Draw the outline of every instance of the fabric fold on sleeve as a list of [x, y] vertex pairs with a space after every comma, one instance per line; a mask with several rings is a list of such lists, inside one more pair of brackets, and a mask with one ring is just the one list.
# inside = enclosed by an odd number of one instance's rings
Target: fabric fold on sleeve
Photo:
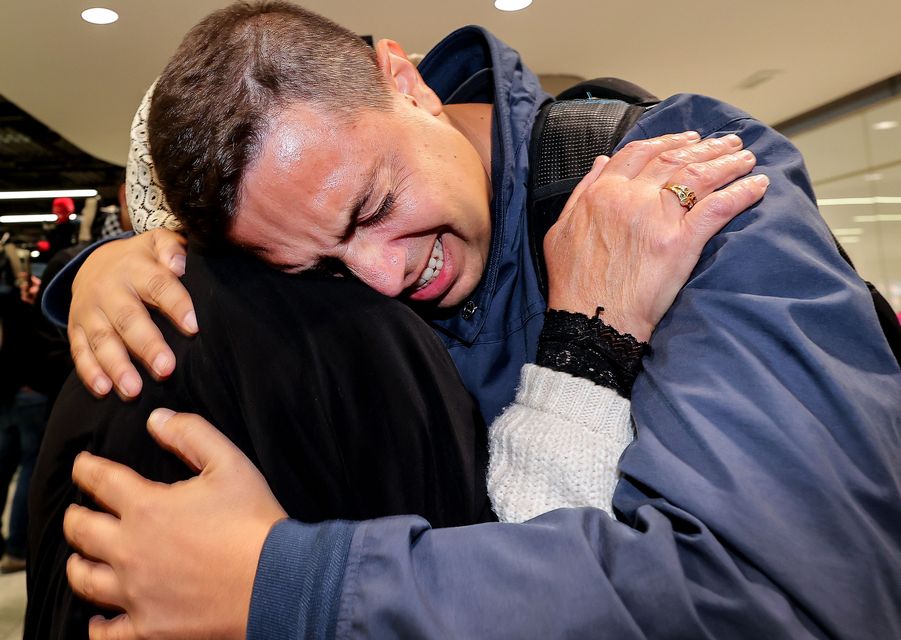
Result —
[[318, 524], [307, 524], [292, 520], [284, 520], [273, 526], [264, 544], [259, 561], [251, 599], [247, 636], [248, 640], [279, 638], [334, 638], [343, 579], [348, 552], [356, 525], [345, 521], [331, 521]]

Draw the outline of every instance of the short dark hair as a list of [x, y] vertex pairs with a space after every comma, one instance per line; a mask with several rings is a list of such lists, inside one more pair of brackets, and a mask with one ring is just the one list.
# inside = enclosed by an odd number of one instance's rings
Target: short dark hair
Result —
[[207, 245], [224, 243], [239, 205], [244, 170], [257, 158], [272, 119], [292, 103], [305, 102], [351, 119], [353, 110], [365, 107], [384, 110], [390, 107], [390, 92], [376, 62], [374, 51], [352, 32], [319, 15], [287, 2], [238, 3], [212, 13], [190, 30], [158, 80], [152, 98], [148, 126], [151, 151], [168, 202], [191, 236]]

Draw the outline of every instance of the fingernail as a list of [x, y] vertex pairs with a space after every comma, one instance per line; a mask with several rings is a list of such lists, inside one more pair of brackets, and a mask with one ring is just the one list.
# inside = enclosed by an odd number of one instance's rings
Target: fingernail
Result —
[[744, 161], [750, 161], [756, 158], [752, 152], [745, 149], [737, 153], [735, 156]]
[[192, 333], [196, 333], [199, 329], [198, 326], [195, 312], [192, 310], [185, 315], [183, 320], [183, 324], [186, 329]]
[[684, 133], [683, 132], [682, 137], [683, 137], [690, 140], [697, 140], [701, 137], [699, 133], [695, 131], [689, 131]]
[[158, 408], [151, 413], [147, 420], [148, 428], [152, 431], [160, 430], [171, 418], [176, 412], [166, 408]]
[[757, 185], [762, 186], [768, 186], [770, 182], [768, 176], [762, 174], [756, 175], [751, 178]]
[[83, 463], [83, 461], [87, 459], [92, 455], [86, 451], [82, 451], [77, 454], [73, 460], [72, 469], [72, 476], [74, 480], [74, 476], [76, 467]]
[[157, 355], [152, 364], [152, 367], [155, 373], [159, 376], [167, 375], [170, 371], [170, 359], [167, 354], [162, 353]]
[[180, 277], [184, 275], [186, 266], [186, 260], [185, 256], [180, 254], [172, 257], [170, 261], [169, 266], [170, 270], [178, 276]]
[[737, 135], [733, 134], [728, 134], [722, 138], [729, 143], [734, 145], [737, 144], [741, 144], [741, 139]]
[[121, 392], [130, 397], [134, 397], [140, 392], [141, 382], [139, 376], [133, 372], [129, 372], [124, 374], [120, 377], [118, 386]]
[[94, 380], [92, 386], [95, 392], [100, 395], [106, 395], [111, 390], [112, 384], [108, 378], [104, 376], [97, 376]]

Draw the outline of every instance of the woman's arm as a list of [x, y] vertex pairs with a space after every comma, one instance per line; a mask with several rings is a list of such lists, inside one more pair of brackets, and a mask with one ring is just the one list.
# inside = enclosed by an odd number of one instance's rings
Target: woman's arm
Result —
[[522, 522], [557, 508], [590, 506], [602, 509], [612, 516], [612, 495], [619, 477], [617, 467], [620, 456], [633, 437], [630, 415], [630, 401], [611, 389], [572, 375], [527, 363], [523, 368], [516, 400], [492, 424], [489, 431], [490, 458], [488, 476], [488, 489], [494, 510], [501, 522]]

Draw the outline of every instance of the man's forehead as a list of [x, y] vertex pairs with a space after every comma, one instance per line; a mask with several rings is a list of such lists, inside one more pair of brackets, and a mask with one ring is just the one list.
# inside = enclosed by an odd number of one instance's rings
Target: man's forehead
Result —
[[327, 118], [311, 118], [311, 109], [297, 108], [283, 114], [264, 140], [260, 155], [245, 175], [243, 192], [232, 234], [235, 241], [247, 250], [271, 263], [285, 264], [299, 262], [311, 267], [324, 253], [331, 253], [345, 239], [376, 189], [393, 167], [394, 151], [366, 153], [340, 136], [348, 127], [338, 130], [329, 127]]
[[365, 108], [354, 112], [337, 111], [327, 107], [304, 101], [297, 101], [289, 104], [273, 114], [265, 135], [267, 140], [275, 139], [278, 145], [277, 154], [287, 160], [294, 156], [301, 148], [307, 148], [310, 143], [327, 148], [339, 148], [348, 143], [354, 147], [363, 139], [372, 134], [373, 125], [377, 126], [382, 118], [373, 119], [371, 110]]
[[319, 192], [333, 190], [354, 182], [359, 176], [372, 170], [372, 166], [383, 162], [384, 146], [377, 124], [361, 117], [350, 121], [304, 103], [298, 103], [282, 111], [265, 135], [260, 156], [254, 164], [263, 169], [263, 179], [278, 179], [303, 182], [311, 191], [310, 196], [316, 198]]

